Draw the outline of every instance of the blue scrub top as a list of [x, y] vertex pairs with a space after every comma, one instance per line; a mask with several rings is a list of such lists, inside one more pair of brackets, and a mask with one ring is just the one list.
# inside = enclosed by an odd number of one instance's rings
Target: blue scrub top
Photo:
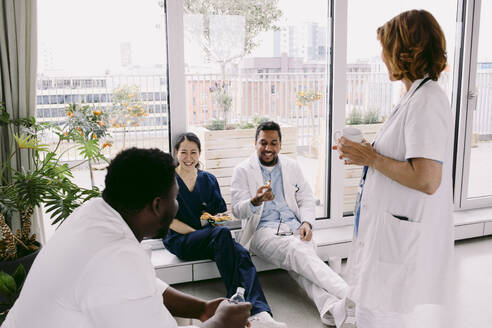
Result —
[[[179, 175], [176, 173], [176, 177], [179, 188], [177, 199], [179, 206], [179, 208], [175, 218], [197, 230], [202, 228], [200, 218], [203, 212], [207, 212], [213, 215], [224, 212], [227, 210], [226, 204], [221, 194], [217, 179], [210, 173], [200, 170], [198, 170], [196, 182], [193, 191], [190, 191]], [[168, 238], [177, 233], [169, 229]]]

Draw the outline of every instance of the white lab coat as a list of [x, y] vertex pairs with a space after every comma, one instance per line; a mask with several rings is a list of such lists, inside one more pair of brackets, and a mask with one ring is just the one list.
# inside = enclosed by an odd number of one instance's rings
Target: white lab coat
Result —
[[[445, 94], [436, 82], [430, 80], [415, 92], [421, 80], [416, 80], [389, 117], [375, 138], [375, 149], [380, 154], [401, 161], [413, 158], [425, 158], [443, 162], [441, 185], [432, 196], [404, 186], [369, 167], [362, 196], [358, 238], [354, 236], [354, 241], [349, 259], [348, 280], [351, 287], [349, 297], [366, 308], [397, 313], [409, 313], [417, 304], [443, 304], [446, 299], [452, 260], [454, 235], [452, 211], [452, 118], [449, 103]], [[392, 215], [405, 216], [409, 221], [398, 220]]]
[[[255, 153], [248, 159], [236, 166], [233, 173], [231, 185], [231, 196], [232, 212], [235, 217], [239, 219], [248, 219], [243, 222], [243, 231], [239, 242], [246, 248], [248, 248], [252, 237], [260, 221], [263, 210], [263, 203], [260, 209], [256, 214], [251, 211], [250, 204], [251, 198], [255, 196], [258, 189], [264, 184], [257, 154]], [[284, 155], [278, 155], [281, 167], [285, 199], [289, 208], [295, 213], [300, 222], [306, 221], [313, 225], [315, 217], [315, 206], [313, 194], [311, 188], [308, 183], [304, 178], [300, 167], [296, 161]]]
[[95, 198], [83, 204], [70, 215], [40, 252], [33, 264], [25, 282], [21, 293], [2, 326], [8, 328], [42, 327], [57, 328], [91, 328], [178, 327], [175, 320], [163, 304], [162, 296], [168, 285], [158, 279], [149, 257], [119, 213], [101, 198]]

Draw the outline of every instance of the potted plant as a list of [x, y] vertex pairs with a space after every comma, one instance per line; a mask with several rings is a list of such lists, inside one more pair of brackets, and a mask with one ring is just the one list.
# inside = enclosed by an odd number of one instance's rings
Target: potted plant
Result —
[[122, 149], [125, 149], [126, 145], [126, 135], [128, 131], [128, 128], [139, 126], [144, 117], [148, 116], [148, 114], [145, 110], [142, 102], [140, 90], [137, 86], [132, 86], [124, 85], [113, 90], [112, 99], [113, 103], [112, 108], [109, 114], [110, 123], [112, 128], [121, 129], [123, 134]]
[[223, 83], [220, 86], [216, 81], [215, 86], [210, 87], [210, 93], [211, 91], [213, 101], [221, 112], [222, 114], [222, 119], [218, 118], [210, 122], [206, 127], [210, 130], [225, 130], [229, 129], [227, 117], [228, 113], [232, 106], [233, 97], [229, 95], [228, 87], [227, 89], [225, 83]]
[[[80, 188], [71, 181], [72, 175], [71, 171], [72, 167], [61, 161], [63, 154], [59, 149], [62, 143], [73, 142], [86, 161], [75, 165], [80, 165], [89, 160], [93, 161], [104, 159], [98, 140], [92, 137], [92, 132], [88, 131], [89, 137], [84, 138], [78, 128], [74, 128], [67, 124], [62, 127], [47, 123], [39, 123], [32, 117], [20, 119], [11, 119], [3, 106], [0, 105], [0, 127], [7, 130], [12, 139], [9, 144], [10, 154], [2, 163], [0, 170], [0, 228], [2, 235], [0, 242], [0, 271], [13, 275], [21, 263], [27, 273], [40, 247], [35, 234], [31, 233], [32, 218], [35, 209], [43, 204], [53, 220], [52, 224], [61, 223], [77, 207], [87, 200], [100, 195], [98, 188], [88, 189]], [[12, 161], [15, 157], [28, 155], [30, 159], [30, 164], [19, 168], [12, 165]], [[52, 149], [40, 142], [39, 136], [50, 134], [56, 138], [57, 142]], [[14, 232], [12, 228], [12, 222], [20, 219], [20, 228]], [[0, 283], [0, 293], [4, 298], [0, 300], [5, 302], [5, 289]], [[0, 308], [4, 315], [9, 308]]]

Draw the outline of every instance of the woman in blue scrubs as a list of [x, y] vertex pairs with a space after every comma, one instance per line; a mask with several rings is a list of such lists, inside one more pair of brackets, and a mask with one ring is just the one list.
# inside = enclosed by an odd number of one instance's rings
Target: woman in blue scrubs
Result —
[[286, 327], [286, 325], [273, 320], [271, 316], [271, 310], [266, 300], [259, 282], [255, 268], [248, 251], [233, 239], [230, 230], [225, 227], [207, 225], [202, 227], [200, 217], [204, 211], [213, 215], [227, 211], [226, 204], [221, 194], [217, 180], [214, 175], [199, 169], [199, 158], [201, 150], [200, 139], [194, 133], [185, 133], [177, 137], [174, 149], [174, 154], [179, 164], [175, 171], [179, 189], [177, 200], [179, 204], [179, 209], [170, 227], [169, 233], [164, 239], [164, 243], [167, 249], [181, 259], [190, 261], [195, 260], [211, 259], [215, 261], [225, 285], [227, 292], [227, 297], [231, 297], [236, 291], [238, 287], [244, 287], [246, 301], [250, 302], [252, 306], [250, 322], [253, 327]]

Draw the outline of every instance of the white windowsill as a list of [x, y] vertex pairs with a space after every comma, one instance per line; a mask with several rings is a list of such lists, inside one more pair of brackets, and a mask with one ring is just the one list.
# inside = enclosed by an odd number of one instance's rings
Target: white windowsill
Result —
[[[164, 248], [162, 241], [158, 240], [146, 240], [142, 243], [152, 246], [152, 262], [156, 271], [157, 276], [168, 283], [172, 284], [216, 278], [220, 277], [219, 273], [214, 262], [210, 260], [190, 261], [183, 261], [179, 259]], [[346, 225], [321, 229], [316, 229], [313, 238], [317, 246], [317, 252], [321, 259], [327, 261], [329, 257], [335, 257], [346, 258], [348, 254], [353, 232], [353, 225]], [[492, 208], [480, 209], [454, 212], [455, 230], [455, 240], [459, 240], [492, 235]], [[258, 257], [253, 254], [252, 259], [258, 271], [263, 271], [277, 268]]]

